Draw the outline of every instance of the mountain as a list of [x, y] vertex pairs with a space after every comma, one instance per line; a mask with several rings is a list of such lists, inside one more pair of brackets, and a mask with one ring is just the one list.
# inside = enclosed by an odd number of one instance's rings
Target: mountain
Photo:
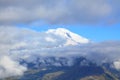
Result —
[[[24, 73], [23, 75], [19, 75], [8, 76], [1, 80], [120, 80], [120, 78], [119, 73], [120, 75], [119, 64], [120, 60], [119, 59], [119, 55], [120, 49], [119, 51], [120, 44], [118, 41], [115, 45], [114, 42], [93, 43], [92, 44], [90, 40], [72, 32], [66, 29], [62, 28], [59, 28], [55, 29], [51, 29], [47, 31], [43, 32], [25, 31], [16, 32], [15, 36], [15, 37], [13, 36], [9, 39], [15, 40], [16, 43], [13, 44], [11, 41], [10, 49], [8, 49], [8, 56], [11, 58], [6, 61], [12, 60], [9, 65], [12, 65], [7, 69], [0, 65], [0, 70], [3, 69], [6, 71], [13, 68], [17, 68], [16, 70], [22, 74], [23, 71], [17, 67], [16, 66], [16, 65], [21, 67], [19, 68], [25, 68], [27, 69]], [[4, 62], [3, 60], [3, 64], [6, 65]], [[21, 36], [16, 36], [18, 34]]]
[[[38, 33], [37, 36], [36, 38], [36, 33], [34, 33], [35, 35], [28, 35], [31, 33], [27, 34], [25, 32], [24, 36], [25, 34], [25, 41], [23, 37], [23, 42], [19, 42], [18, 44], [15, 44], [15, 48], [10, 50], [10, 52], [9, 56], [10, 56], [15, 60], [21, 63], [25, 63], [23, 64], [28, 65], [28, 63], [32, 63], [29, 65], [35, 65], [33, 66], [39, 67], [41, 65], [57, 65], [55, 66], [68, 65], [66, 66], [72, 65], [73, 58], [75, 54], [75, 57], [79, 52], [76, 53], [70, 50], [75, 49], [77, 49], [77, 45], [78, 46], [86, 45], [90, 43], [90, 40], [72, 32], [66, 29], [62, 28], [58, 28], [56, 29], [50, 29], [47, 31], [40, 33]], [[73, 56], [72, 58], [71, 56], [72, 56]], [[39, 37], [38, 35], [39, 34]]]

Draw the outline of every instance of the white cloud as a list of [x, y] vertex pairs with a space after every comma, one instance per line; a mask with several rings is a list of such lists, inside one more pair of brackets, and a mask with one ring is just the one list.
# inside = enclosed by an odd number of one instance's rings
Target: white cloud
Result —
[[12, 60], [7, 56], [1, 56], [0, 59], [0, 78], [3, 78], [13, 76], [19, 76], [23, 75], [23, 73], [27, 70], [26, 67], [23, 66], [19, 64], [19, 63]]
[[55, 42], [56, 40], [50, 37], [46, 37], [46, 39], [45, 37], [46, 41], [51, 42]]
[[120, 70], [120, 61], [115, 61], [113, 64], [116, 69]]

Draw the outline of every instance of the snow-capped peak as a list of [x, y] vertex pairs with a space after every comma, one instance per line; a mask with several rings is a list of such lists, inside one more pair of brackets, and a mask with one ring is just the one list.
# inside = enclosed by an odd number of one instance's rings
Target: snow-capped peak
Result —
[[65, 45], [75, 45], [80, 44], [89, 43], [90, 41], [86, 38], [83, 37], [68, 30], [64, 28], [59, 28], [55, 29], [51, 29], [46, 32], [52, 34], [57, 35], [65, 39], [66, 39], [66, 41]]

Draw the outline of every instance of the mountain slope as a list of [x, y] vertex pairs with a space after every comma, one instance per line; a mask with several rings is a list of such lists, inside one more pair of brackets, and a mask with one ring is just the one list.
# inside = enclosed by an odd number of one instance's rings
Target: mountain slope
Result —
[[[94, 63], [91, 62], [86, 60], [84, 57], [78, 57], [80, 58], [76, 58], [74, 61], [74, 62], [73, 66], [51, 66], [35, 68], [30, 67], [32, 68], [30, 69], [26, 72], [25, 73], [23, 76], [19, 77], [13, 77], [5, 79], [2, 80], [12, 80], [10, 79], [15, 80], [34, 80], [32, 79], [37, 80], [97, 80], [95, 79], [100, 80], [120, 80], [115, 76], [113, 76], [115, 75], [107, 70], [108, 69], [103, 68], [103, 66], [99, 66]], [[85, 64], [84, 66], [83, 63], [85, 61], [87, 61], [87, 65]]]

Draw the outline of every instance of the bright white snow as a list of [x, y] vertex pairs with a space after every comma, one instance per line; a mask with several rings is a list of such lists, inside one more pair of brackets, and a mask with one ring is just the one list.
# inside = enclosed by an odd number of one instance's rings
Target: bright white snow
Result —
[[66, 29], [62, 28], [58, 28], [56, 29], [51, 29], [47, 31], [47, 33], [56, 35], [61, 37], [65, 39], [66, 39], [66, 43], [63, 45], [67, 45], [65, 46], [70, 45], [76, 45], [80, 44], [89, 43], [90, 41], [88, 39], [81, 36], [77, 34], [73, 33]]

